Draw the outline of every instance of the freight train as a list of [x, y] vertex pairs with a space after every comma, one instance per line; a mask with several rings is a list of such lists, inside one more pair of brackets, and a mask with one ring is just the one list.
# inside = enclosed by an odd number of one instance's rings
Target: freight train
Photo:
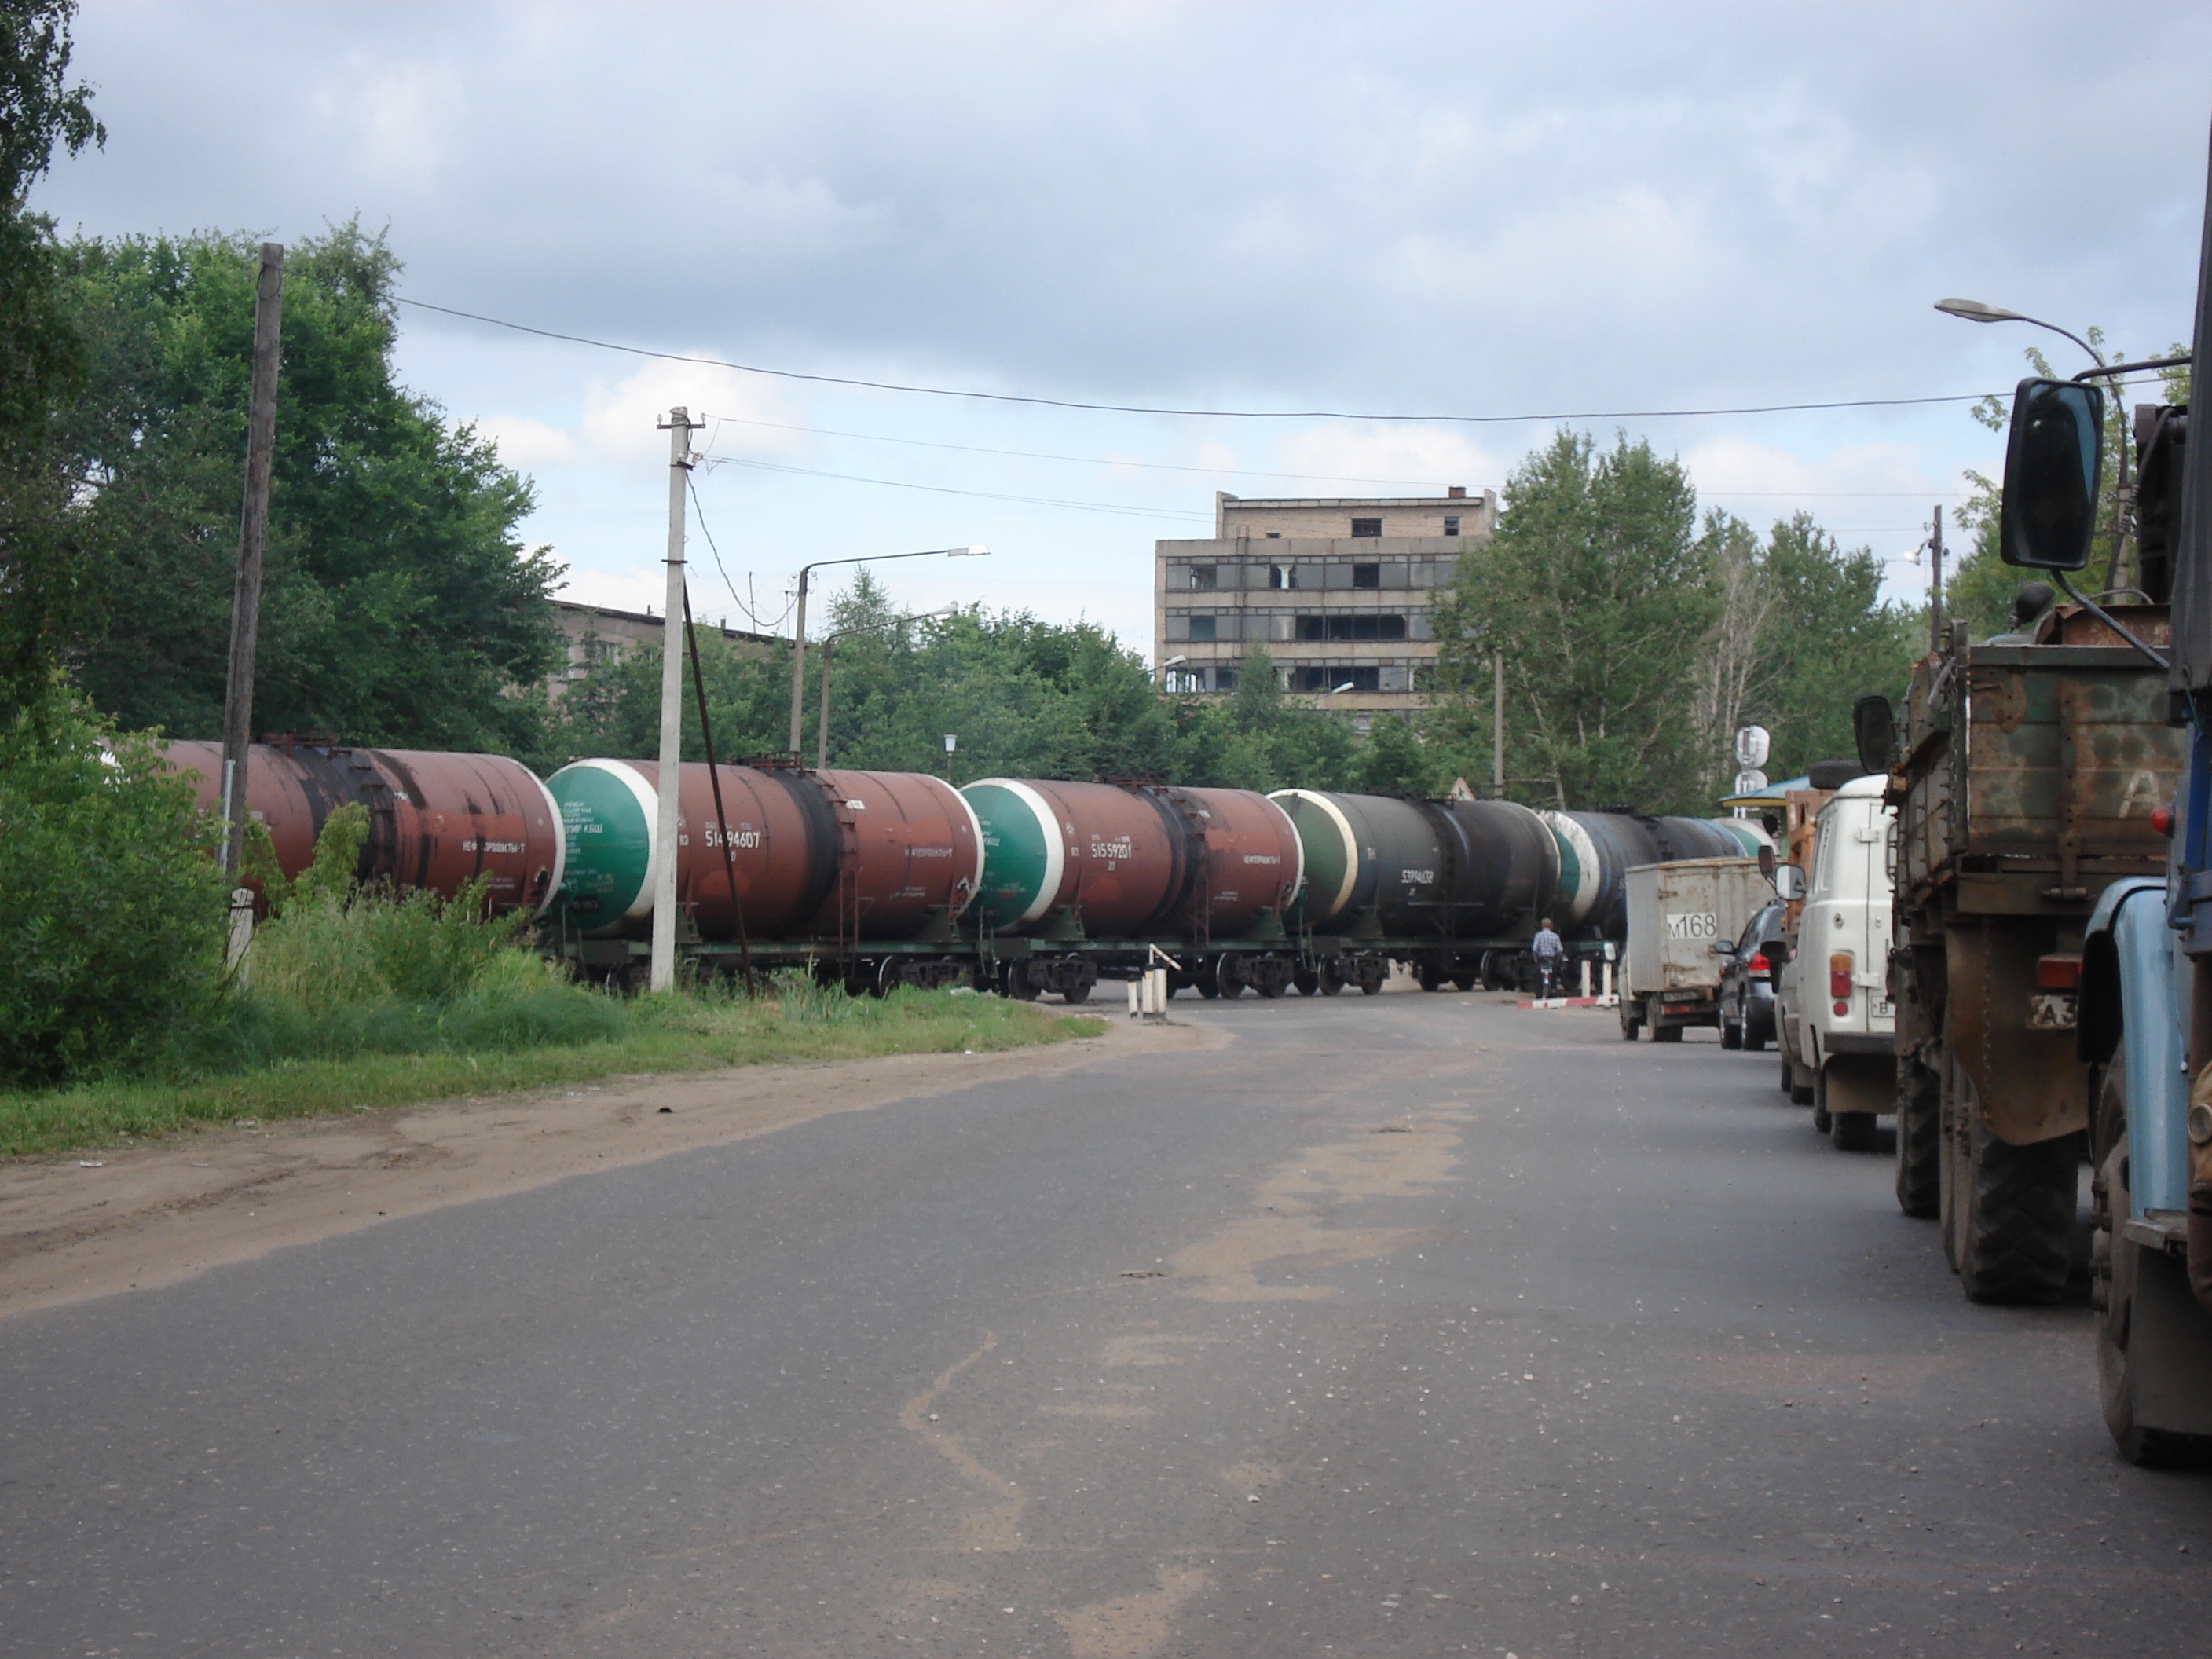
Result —
[[[1600, 957], [1626, 936], [1626, 870], [1644, 862], [1754, 854], [1767, 836], [1753, 821], [1534, 811], [1509, 802], [988, 778], [957, 789], [929, 775], [811, 769], [775, 763], [680, 768], [675, 848], [658, 836], [659, 768], [645, 761], [581, 759], [544, 780], [505, 758], [287, 743], [255, 746], [247, 762], [247, 806], [270, 829], [281, 868], [295, 874], [331, 810], [356, 800], [370, 811], [361, 878], [450, 894], [481, 873], [495, 910], [527, 909], [548, 948], [589, 975], [623, 984], [642, 978], [663, 860], [673, 857], [680, 950], [702, 970], [804, 967], [858, 992], [960, 984], [1080, 1003], [1097, 982], [1164, 967], [1171, 986], [1207, 997], [1380, 992], [1393, 964], [1406, 965], [1427, 990], [1522, 982], [1530, 936], [1547, 915], [1576, 956]], [[216, 745], [181, 744], [167, 751], [212, 811], [220, 802]]]

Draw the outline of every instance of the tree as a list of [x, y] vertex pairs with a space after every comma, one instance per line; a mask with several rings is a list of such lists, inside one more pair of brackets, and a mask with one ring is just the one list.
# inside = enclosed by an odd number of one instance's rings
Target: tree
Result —
[[1462, 556], [1457, 580], [1436, 608], [1446, 718], [1463, 752], [1487, 745], [1491, 658], [1503, 652], [1506, 664], [1509, 794], [1563, 809], [1630, 803], [1649, 811], [1698, 809], [1704, 771], [1688, 694], [1699, 647], [1722, 608], [1709, 557], [1695, 537], [1695, 493], [1682, 467], [1621, 436], [1603, 453], [1588, 435], [1563, 430], [1511, 474], [1494, 535]]
[[[494, 445], [393, 381], [395, 258], [384, 240], [349, 222], [289, 252], [276, 439], [252, 729], [334, 732], [353, 741], [510, 752], [537, 747], [544, 704], [532, 690], [561, 655], [546, 599], [561, 567], [514, 535], [532, 500], [529, 483], [499, 463]], [[75, 670], [81, 684], [122, 723], [206, 737], [220, 728], [253, 332], [252, 238], [202, 234], [76, 241], [64, 249], [67, 286], [88, 341], [90, 391], [60, 428], [91, 486], [85, 519], [104, 556], [105, 623], [82, 638]]]
[[60, 659], [64, 641], [88, 611], [90, 572], [67, 456], [55, 443], [54, 414], [82, 391], [85, 371], [82, 347], [62, 291], [51, 222], [27, 209], [28, 190], [47, 171], [57, 147], [72, 155], [105, 140], [85, 85], [68, 81], [74, 0], [0, 0], [0, 720], [24, 708], [46, 709], [41, 690]]
[[1856, 754], [1850, 711], [1856, 697], [1874, 692], [1898, 696], [1925, 638], [1924, 612], [1881, 600], [1883, 565], [1868, 548], [1846, 551], [1805, 512], [1775, 525], [1758, 562], [1773, 595], [1772, 624], [1758, 653], [1754, 691], [1745, 702], [1746, 717], [1769, 726], [1776, 764], [1795, 773], [1820, 759]]

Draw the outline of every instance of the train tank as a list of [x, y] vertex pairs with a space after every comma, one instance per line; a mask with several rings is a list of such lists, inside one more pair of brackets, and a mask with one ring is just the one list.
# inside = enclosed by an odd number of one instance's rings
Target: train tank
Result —
[[1474, 940], [1527, 937], [1551, 901], [1560, 866], [1556, 841], [1540, 817], [1525, 807], [1503, 801], [1415, 801], [1399, 798], [1291, 789], [1271, 796], [1292, 817], [1304, 848], [1307, 876], [1297, 918], [1311, 933], [1324, 933], [1352, 928], [1399, 939]]
[[1654, 817], [1617, 813], [1547, 811], [1540, 815], [1553, 833], [1559, 851], [1559, 875], [1553, 920], [1563, 935], [1619, 940], [1625, 938], [1626, 921], [1626, 871], [1637, 866], [1697, 858], [1743, 857], [1765, 840], [1759, 827], [1745, 820]]
[[982, 826], [987, 853], [978, 919], [987, 930], [1001, 934], [1032, 933], [1075, 927], [1092, 939], [1137, 939], [1156, 935], [1205, 940], [1240, 937], [1289, 904], [1302, 878], [1302, 855], [1296, 831], [1278, 805], [1254, 792], [992, 778], [963, 789]]
[[1253, 989], [1276, 997], [1291, 982], [1295, 966], [1280, 921], [1303, 879], [1303, 854], [1295, 829], [1278, 805], [1255, 792], [991, 778], [966, 787], [986, 838], [984, 890], [975, 913], [982, 933], [997, 939], [1001, 988], [1022, 998], [1052, 989], [1077, 1002], [1086, 997], [1101, 969], [1127, 973], [1150, 963], [1154, 943], [1173, 947], [1175, 984], [1194, 986], [1209, 996]]
[[[365, 807], [369, 823], [356, 873], [361, 881], [452, 896], [474, 878], [483, 877], [490, 910], [542, 912], [563, 881], [565, 847], [559, 811], [544, 784], [517, 761], [494, 755], [362, 748], [336, 744], [282, 742], [252, 745], [246, 760], [247, 811], [268, 830], [278, 867], [289, 879], [306, 869], [322, 828], [332, 812], [350, 803]], [[167, 764], [189, 775], [202, 807], [214, 813], [222, 811], [222, 746], [214, 742], [167, 744], [161, 751]]]
[[[901, 941], [961, 914], [973, 899], [981, 872], [982, 842], [973, 814], [950, 785], [928, 775], [720, 765], [721, 815], [714, 811], [715, 780], [702, 762], [680, 768], [676, 880], [678, 899], [702, 941], [757, 940], [817, 939], [828, 953], [863, 942]], [[659, 765], [649, 762], [592, 758], [562, 769], [547, 783], [562, 811], [570, 855], [557, 909], [564, 921], [588, 937], [642, 938], [649, 933], [659, 878]]]

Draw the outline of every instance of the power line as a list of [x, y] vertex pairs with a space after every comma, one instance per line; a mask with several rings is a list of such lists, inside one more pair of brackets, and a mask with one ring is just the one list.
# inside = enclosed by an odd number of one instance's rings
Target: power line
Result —
[[[687, 474], [685, 483], [702, 535], [707, 541], [717, 568], [737, 606], [753, 623], [756, 629], [765, 634], [775, 634], [783, 620], [780, 616], [774, 623], [763, 624], [750, 605], [738, 597], [708, 525], [694, 479]], [[784, 616], [789, 616], [791, 607], [787, 606]]]
[[1508, 415], [1402, 414], [1320, 410], [1226, 410], [1120, 404], [891, 382], [801, 372], [641, 348], [542, 328], [402, 296], [393, 296], [400, 304], [530, 335], [650, 359], [694, 364], [791, 380], [931, 397], [1102, 412], [1200, 418], [1264, 420], [1320, 419], [1411, 423], [1499, 424], [1717, 416], [1978, 402], [1990, 393], [1838, 400], [1702, 409], [1583, 411]]
[[[1353, 483], [1434, 489], [1439, 487], [1433, 479], [1416, 480], [1334, 474], [1305, 474], [1247, 468], [1197, 466], [1107, 456], [1083, 456], [929, 441], [748, 418], [702, 413], [715, 423], [716, 433], [725, 424], [951, 452], [1109, 467], [1124, 467], [1218, 477], [1279, 479], [1307, 483]], [[1701, 490], [1699, 495], [1731, 498], [1890, 499], [1920, 500], [1929, 496], [1930, 491]], [[1969, 492], [1935, 490], [1933, 495], [1948, 499], [1962, 498]], [[712, 459], [713, 437], [702, 454]]]
[[1143, 519], [1185, 520], [1212, 523], [1213, 514], [1185, 510], [1136, 507], [968, 489], [844, 474], [738, 457], [708, 457], [704, 464], [711, 470], [731, 465], [783, 474], [985, 499], [1056, 508], [1082, 510]]

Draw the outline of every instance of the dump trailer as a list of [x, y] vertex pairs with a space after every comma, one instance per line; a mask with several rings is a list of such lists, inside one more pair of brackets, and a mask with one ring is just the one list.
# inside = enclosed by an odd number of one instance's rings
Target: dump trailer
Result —
[[1753, 858], [1705, 858], [1641, 866], [1628, 870], [1626, 878], [1627, 921], [1625, 958], [1620, 986], [1619, 1014], [1623, 1038], [1631, 1042], [1647, 1027], [1655, 1042], [1679, 1042], [1685, 1029], [1699, 1025], [1719, 1026], [1719, 985], [1723, 963], [1718, 946], [1733, 944], [1756, 910], [1773, 897], [1774, 889]]
[[[1955, 621], [1945, 647], [1914, 667], [1885, 798], [1897, 811], [1890, 986], [1895, 1005], [1899, 1202], [1908, 1214], [1940, 1218], [1946, 1255], [1974, 1301], [2053, 1302], [2066, 1291], [2087, 1111], [2087, 1075], [2076, 1055], [2076, 990], [2085, 932], [2098, 896], [2113, 880], [2161, 872], [2166, 847], [2151, 821], [2183, 763], [2181, 736], [2166, 724], [2164, 675], [2123, 635], [2164, 641], [2164, 610], [2134, 605], [2108, 614], [2069, 604], [2051, 609], [2026, 638], [1975, 645]], [[1881, 747], [1887, 708], [1864, 698], [1857, 709], [1863, 759]]]

